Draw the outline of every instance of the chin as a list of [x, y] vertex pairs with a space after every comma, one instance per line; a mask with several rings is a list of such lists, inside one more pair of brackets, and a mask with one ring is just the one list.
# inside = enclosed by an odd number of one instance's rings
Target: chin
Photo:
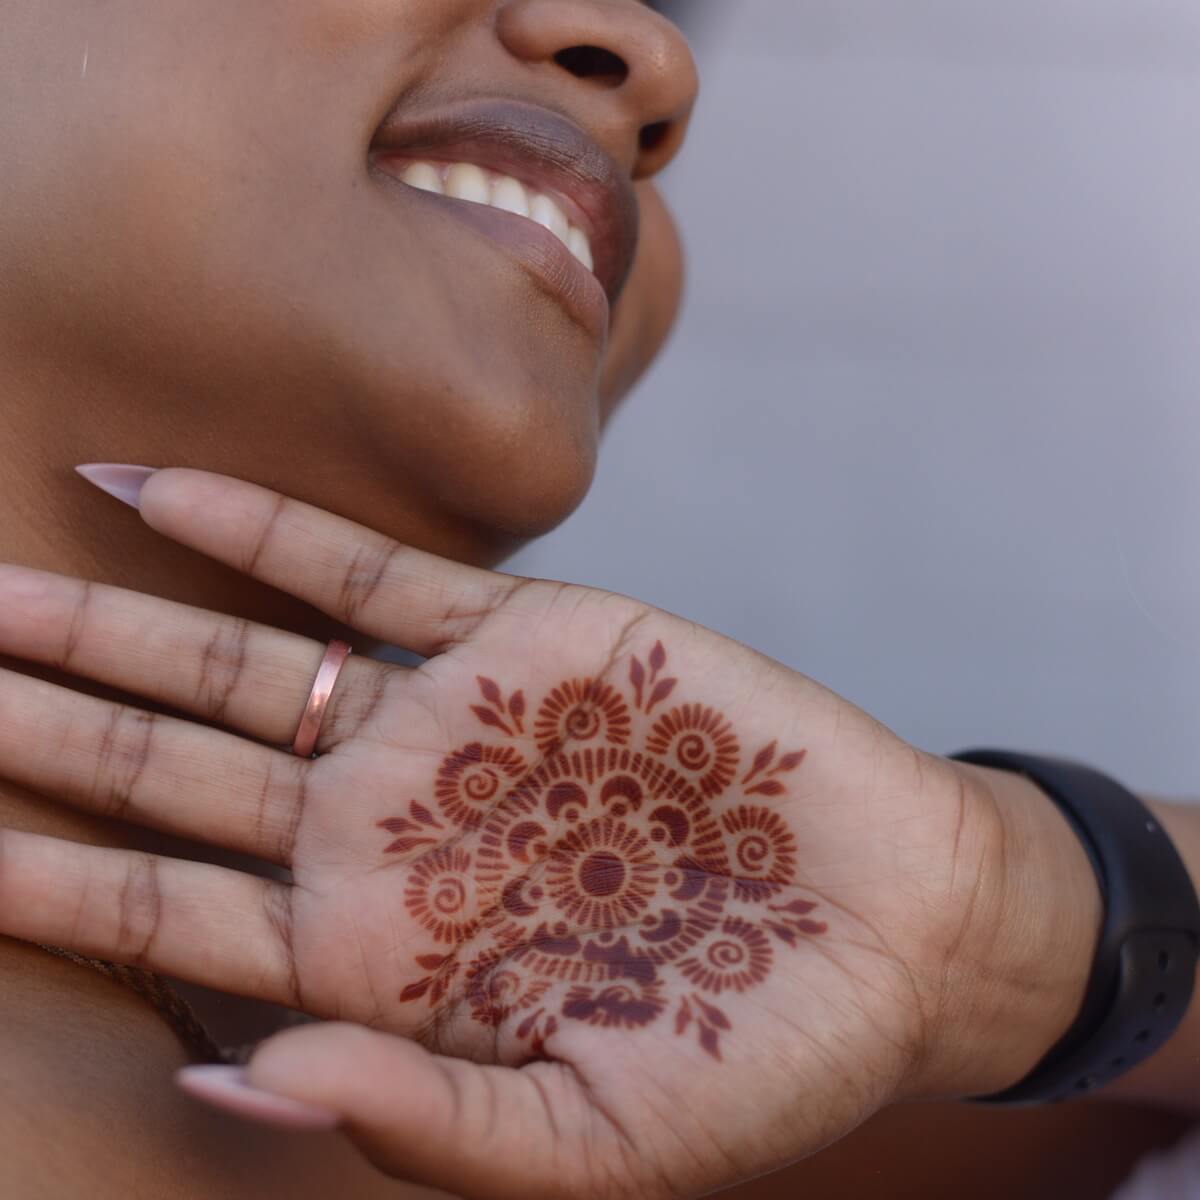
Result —
[[592, 485], [597, 467], [599, 432], [599, 403], [595, 380], [583, 372], [560, 370], [540, 378], [528, 370], [510, 374], [505, 384], [499, 371], [485, 387], [478, 378], [443, 381], [440, 393], [432, 387], [397, 403], [395, 391], [385, 404], [378, 390], [364, 422], [357, 423], [365, 443], [362, 447], [374, 461], [379, 472], [407, 496], [407, 502], [438, 524], [470, 528], [485, 542], [509, 548], [552, 531], [580, 506]]
[[592, 485], [596, 472], [598, 444], [597, 433], [571, 430], [564, 423], [539, 423], [528, 429], [507, 431], [509, 437], [483, 438], [470, 453], [456, 457], [446, 465], [439, 499], [462, 519], [481, 525], [504, 539], [524, 541], [543, 536], [564, 522], [581, 505]]

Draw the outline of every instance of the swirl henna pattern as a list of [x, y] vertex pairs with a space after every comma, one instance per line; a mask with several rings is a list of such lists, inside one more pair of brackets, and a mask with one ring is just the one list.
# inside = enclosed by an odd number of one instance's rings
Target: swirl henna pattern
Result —
[[[432, 805], [411, 800], [408, 815], [379, 822], [395, 838], [383, 853], [401, 856], [408, 873], [403, 904], [435, 948], [413, 960], [422, 977], [401, 992], [401, 1001], [438, 1007], [456, 986], [474, 1020], [493, 1027], [519, 1017], [516, 1033], [536, 1057], [563, 1020], [605, 1028], [642, 1029], [670, 1012], [677, 1036], [693, 1030], [704, 1051], [720, 1060], [720, 1038], [733, 1024], [718, 1002], [724, 994], [748, 992], [769, 977], [776, 953], [827, 931], [810, 900], [786, 897], [797, 876], [797, 843], [782, 815], [759, 800], [785, 796], [784, 777], [802, 765], [806, 751], [780, 754], [774, 742], [758, 751], [743, 772], [741, 746], [730, 722], [710, 707], [692, 702], [666, 708], [679, 680], [665, 676], [667, 652], [659, 641], [646, 659], [630, 658], [628, 693], [595, 679], [567, 680], [548, 691], [527, 730], [524, 692], [505, 697], [495, 680], [478, 678], [482, 702], [469, 708], [499, 742], [474, 741], [445, 756], [431, 784]], [[647, 729], [640, 749], [633, 738], [639, 723]], [[537, 762], [525, 760], [532, 741]]]

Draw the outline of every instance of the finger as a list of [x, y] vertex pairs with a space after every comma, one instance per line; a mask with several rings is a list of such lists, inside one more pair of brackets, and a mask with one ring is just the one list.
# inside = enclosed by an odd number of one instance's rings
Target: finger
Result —
[[[321, 1112], [341, 1118], [341, 1128], [378, 1167], [389, 1174], [459, 1194], [491, 1200], [561, 1200], [565, 1195], [650, 1195], [633, 1187], [619, 1191], [622, 1134], [592, 1105], [573, 1070], [562, 1064], [538, 1062], [521, 1069], [477, 1064], [433, 1054], [413, 1042], [352, 1025], [332, 1023], [295, 1028], [265, 1041], [250, 1061], [240, 1083], [226, 1072], [184, 1071], [176, 1078], [193, 1094], [238, 1114], [274, 1123], [296, 1125], [270, 1099], [296, 1101], [315, 1126]], [[596, 1190], [597, 1175], [604, 1180], [604, 1191]], [[603, 1163], [603, 1176], [591, 1168]]]
[[401, 544], [367, 528], [266, 489], [227, 477], [192, 470], [168, 469], [152, 475], [141, 490], [140, 505], [143, 518], [157, 531], [306, 601], [350, 627], [429, 657], [465, 639], [518, 583], [513, 578], [456, 563]]
[[299, 758], [202, 726], [95, 698], [15, 673], [0, 669], [0, 775], [43, 794], [62, 799], [86, 811], [226, 847], [287, 866], [302, 812], [306, 763]]
[[[292, 742], [325, 648], [310, 639], [246, 621], [146, 595], [17, 566], [0, 565], [0, 653], [43, 664], [141, 696], [275, 744]], [[346, 662], [327, 709], [319, 749], [328, 750], [362, 725], [391, 669], [359, 656]]]
[[117, 849], [91, 846], [36, 834], [0, 829], [0, 934], [70, 949], [85, 955], [144, 968], [225, 991], [293, 1006], [297, 1003], [290, 953], [290, 887], [224, 868]]

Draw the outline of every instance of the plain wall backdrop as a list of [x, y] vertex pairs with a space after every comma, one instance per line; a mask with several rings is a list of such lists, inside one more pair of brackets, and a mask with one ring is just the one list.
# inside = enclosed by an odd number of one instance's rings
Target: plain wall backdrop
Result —
[[669, 351], [609, 430], [595, 487], [575, 518], [507, 564], [512, 571], [593, 584], [636, 596], [737, 638], [830, 686], [918, 745], [941, 754], [981, 743], [1080, 757], [1151, 793], [1200, 795], [1200, 10], [1192, 0], [741, 0], [683, 5], [694, 13], [705, 88], [688, 149], [663, 180], [684, 229], [691, 262], [688, 308]]

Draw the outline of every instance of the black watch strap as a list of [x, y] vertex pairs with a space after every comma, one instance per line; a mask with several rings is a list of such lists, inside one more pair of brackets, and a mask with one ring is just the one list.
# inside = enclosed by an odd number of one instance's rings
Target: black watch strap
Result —
[[1033, 781], [1061, 810], [1083, 844], [1098, 880], [1104, 904], [1104, 919], [1084, 1001], [1076, 1021], [1027, 1077], [1002, 1092], [973, 1099], [990, 1104], [1034, 1104], [1082, 1095], [1105, 1084], [1145, 1060], [1168, 1039], [1185, 1016], [1193, 991], [1200, 935], [1200, 907], [1191, 878], [1172, 841], [1140, 799], [1107, 775], [1073, 761], [999, 750], [971, 750], [949, 756], [957, 761], [1021, 773]]

